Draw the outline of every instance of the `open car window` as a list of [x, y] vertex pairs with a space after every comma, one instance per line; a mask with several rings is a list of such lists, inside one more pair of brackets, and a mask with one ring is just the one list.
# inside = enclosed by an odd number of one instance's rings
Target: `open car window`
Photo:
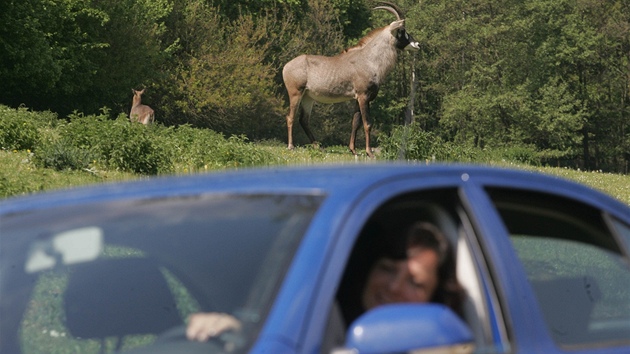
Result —
[[574, 350], [603, 344], [626, 345], [630, 342], [630, 264], [621, 240], [628, 237], [628, 226], [617, 221], [614, 228], [606, 221], [607, 216], [601, 211], [572, 200], [529, 192], [501, 189], [489, 189], [490, 194], [510, 234], [512, 244], [526, 272], [528, 280], [534, 291], [551, 336], [557, 345], [567, 350]]
[[334, 342], [339, 347], [343, 342], [344, 332], [336, 329], [342, 323], [341, 327], [346, 328], [364, 310], [359, 304], [364, 282], [371, 265], [368, 260], [375, 252], [375, 247], [381, 246], [378, 242], [374, 242], [374, 238], [389, 238], [404, 234], [405, 230], [414, 223], [423, 222], [435, 225], [448, 240], [453, 252], [457, 280], [464, 291], [460, 302], [452, 310], [456, 313], [467, 323], [474, 335], [476, 349], [480, 351], [496, 351], [487, 308], [491, 301], [483, 290], [481, 280], [483, 276], [477, 262], [481, 261], [470, 243], [473, 235], [466, 213], [462, 209], [457, 188], [442, 188], [431, 190], [416, 191], [399, 195], [385, 202], [373, 212], [360, 230], [349, 258], [336, 295], [336, 308], [331, 309], [321, 353], [328, 353]]

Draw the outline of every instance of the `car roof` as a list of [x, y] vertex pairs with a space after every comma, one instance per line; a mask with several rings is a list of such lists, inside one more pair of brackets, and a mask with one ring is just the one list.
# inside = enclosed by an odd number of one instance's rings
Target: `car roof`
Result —
[[559, 178], [529, 171], [478, 165], [444, 164], [385, 163], [384, 162], [347, 164], [284, 166], [250, 168], [235, 170], [228, 170], [191, 175], [177, 175], [158, 177], [148, 177], [144, 179], [122, 182], [106, 183], [39, 193], [26, 196], [10, 198], [0, 202], [0, 214], [4, 214], [66, 205], [99, 202], [111, 200], [155, 198], [189, 195], [204, 193], [251, 193], [272, 194], [279, 193], [304, 193], [334, 195], [339, 194], [358, 194], [374, 185], [394, 178], [434, 176], [459, 176], [463, 179], [474, 178], [484, 183], [507, 184], [518, 183], [523, 186], [530, 185], [545, 185], [575, 189], [581, 193], [592, 193], [595, 198], [610, 198], [582, 185]]

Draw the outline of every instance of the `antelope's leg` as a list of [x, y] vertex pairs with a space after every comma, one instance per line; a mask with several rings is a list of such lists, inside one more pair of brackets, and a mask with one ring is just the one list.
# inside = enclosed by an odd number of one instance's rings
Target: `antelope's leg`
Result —
[[355, 155], [356, 155], [355, 144], [356, 134], [358, 130], [361, 117], [361, 114], [359, 106], [357, 102], [355, 102], [355, 112], [353, 113], [352, 124], [352, 129], [350, 138], [349, 147], [350, 151]]
[[299, 113], [301, 102], [300, 104], [301, 98], [301, 92], [297, 92], [289, 96], [290, 104], [289, 113], [286, 117], [287, 124], [288, 138], [288, 149], [294, 149], [292, 133], [292, 129], [294, 120], [296, 113], [301, 114]]
[[315, 138], [310, 129], [309, 125], [312, 109], [314, 102], [312, 98], [307, 95], [304, 95], [301, 100], [300, 109], [299, 122], [309, 139], [312, 144], [316, 144]]
[[370, 158], [374, 158], [374, 155], [372, 153], [370, 145], [370, 130], [371, 126], [369, 118], [369, 100], [365, 97], [359, 97], [357, 101], [358, 101], [359, 106], [362, 118], [365, 135], [365, 149], [367, 154]]
[[294, 118], [295, 112], [293, 108], [291, 108], [289, 113], [286, 117], [287, 124], [288, 142], [288, 149], [292, 149], [294, 148], [292, 136], [292, 129]]

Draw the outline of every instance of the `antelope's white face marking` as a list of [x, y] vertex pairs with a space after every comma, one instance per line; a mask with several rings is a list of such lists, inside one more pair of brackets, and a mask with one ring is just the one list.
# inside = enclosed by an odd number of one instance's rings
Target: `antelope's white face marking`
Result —
[[417, 50], [420, 48], [420, 44], [406, 31], [404, 27], [399, 29], [396, 35], [397, 42], [396, 47], [402, 50]]

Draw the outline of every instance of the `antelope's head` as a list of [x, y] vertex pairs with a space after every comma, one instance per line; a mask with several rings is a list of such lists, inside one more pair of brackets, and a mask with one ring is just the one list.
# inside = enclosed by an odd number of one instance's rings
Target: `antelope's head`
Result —
[[141, 97], [145, 90], [146, 89], [138, 90], [140, 91], [133, 89], [132, 88], [132, 92], [135, 98], [135, 96]]
[[396, 41], [395, 47], [402, 50], [408, 49], [409, 50], [418, 50], [420, 46], [418, 42], [407, 32], [404, 26], [404, 19], [401, 12], [396, 5], [388, 2], [380, 2], [378, 6], [373, 9], [375, 10], [380, 9], [385, 10], [390, 12], [396, 16], [397, 20], [390, 24], [390, 30]]
[[138, 91], [134, 89], [132, 89], [133, 97], [133, 104], [135, 105], [140, 103], [141, 101], [142, 94], [144, 93], [145, 89], [140, 90]]

